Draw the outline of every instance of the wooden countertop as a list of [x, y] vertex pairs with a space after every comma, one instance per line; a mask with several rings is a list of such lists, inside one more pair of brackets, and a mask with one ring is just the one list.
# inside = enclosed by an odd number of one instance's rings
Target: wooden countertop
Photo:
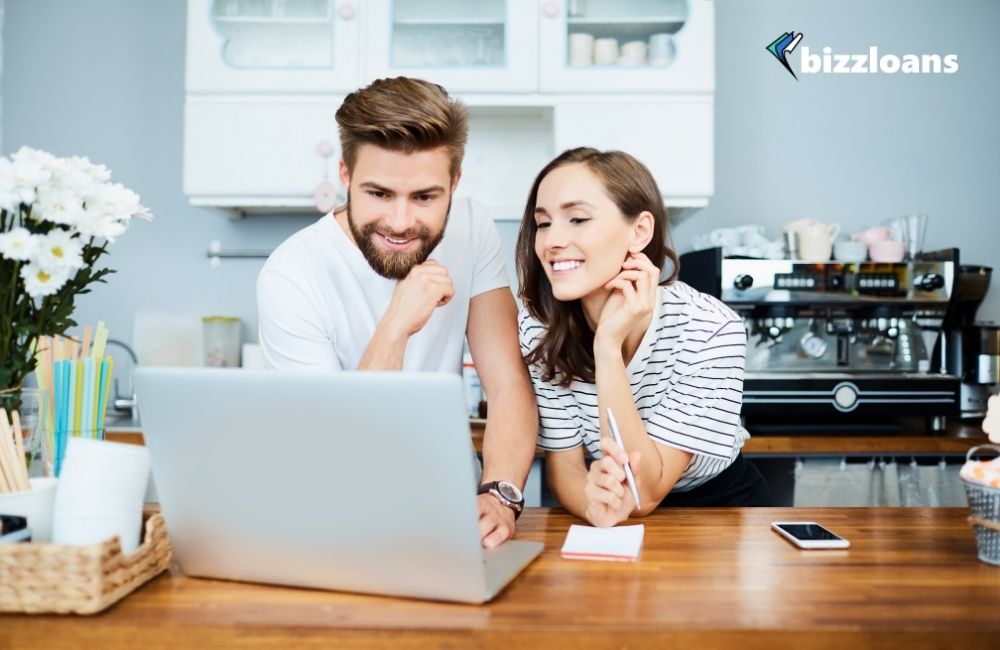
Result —
[[[229, 647], [504, 647], [622, 647], [771, 648], [922, 647], [995, 648], [1000, 632], [1000, 568], [978, 561], [966, 509], [952, 508], [778, 509], [664, 509], [645, 519], [646, 535], [642, 553], [637, 563], [610, 563], [562, 560], [558, 554], [569, 524], [579, 522], [558, 509], [528, 509], [520, 520], [519, 538], [544, 541], [546, 551], [491, 603], [481, 606], [457, 605], [187, 578], [175, 570], [160, 576], [106, 612], [93, 617], [0, 615], [0, 648], [34, 648]], [[782, 519], [817, 520], [851, 540], [852, 548], [842, 551], [800, 551], [769, 530], [769, 522]]]
[[[766, 431], [753, 435], [742, 450], [749, 456], [814, 455], [858, 455], [881, 454], [946, 455], [963, 455], [973, 446], [989, 442], [978, 423], [950, 421], [943, 433], [934, 435], [924, 433], [878, 434], [803, 434], [799, 435], [775, 434]], [[142, 433], [137, 430], [116, 430], [107, 432], [106, 439], [143, 445]], [[481, 452], [486, 420], [475, 420], [470, 423], [471, 434], [475, 448]], [[545, 453], [540, 449], [535, 451], [540, 458]]]
[[[898, 434], [886, 433], [861, 435], [848, 433], [812, 434], [775, 434], [765, 431], [752, 435], [742, 449], [747, 456], [787, 455], [865, 455], [870, 454], [963, 455], [972, 447], [989, 441], [978, 424], [950, 421], [943, 433], [934, 435], [908, 432]], [[473, 421], [471, 426], [474, 445], [481, 452], [486, 421]], [[537, 450], [538, 455], [543, 455], [542, 450]]]

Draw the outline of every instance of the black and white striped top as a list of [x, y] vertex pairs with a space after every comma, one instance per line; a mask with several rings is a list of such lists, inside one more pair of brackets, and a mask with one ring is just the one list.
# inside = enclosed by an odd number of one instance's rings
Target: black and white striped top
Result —
[[[723, 303], [678, 281], [659, 289], [659, 298], [651, 324], [627, 368], [638, 412], [653, 440], [694, 454], [672, 490], [679, 492], [693, 489], [720, 473], [733, 462], [749, 435], [740, 424], [747, 333], [740, 318]], [[587, 457], [601, 458], [597, 394], [595, 384], [574, 381], [567, 389], [540, 380], [540, 370], [532, 365], [530, 372], [539, 408], [540, 430], [538, 445], [548, 451], [568, 450], [584, 444]], [[534, 348], [544, 328], [522, 308], [519, 318], [521, 351], [524, 355]]]

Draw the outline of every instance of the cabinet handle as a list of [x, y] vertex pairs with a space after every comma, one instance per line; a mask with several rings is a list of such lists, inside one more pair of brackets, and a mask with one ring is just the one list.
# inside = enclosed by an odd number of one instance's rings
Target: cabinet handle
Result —
[[544, 3], [543, 8], [543, 12], [546, 16], [550, 18], [554, 18], [558, 16], [560, 12], [560, 3], [553, 1], [549, 1]]
[[356, 9], [354, 3], [346, 2], [339, 5], [337, 10], [338, 14], [343, 20], [348, 21], [352, 20], [356, 15]]

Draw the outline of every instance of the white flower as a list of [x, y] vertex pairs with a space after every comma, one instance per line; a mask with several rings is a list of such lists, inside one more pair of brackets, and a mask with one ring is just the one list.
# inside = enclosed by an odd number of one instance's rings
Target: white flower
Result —
[[31, 218], [37, 221], [44, 221], [71, 226], [75, 226], [84, 216], [84, 210], [82, 197], [72, 189], [49, 186], [38, 189], [36, 200], [31, 211]]
[[34, 255], [38, 245], [38, 237], [34, 236], [25, 228], [21, 227], [17, 227], [6, 233], [0, 234], [0, 256], [13, 260], [27, 261]]
[[140, 203], [139, 195], [118, 183], [104, 183], [97, 186], [92, 193], [84, 197], [88, 209], [125, 223], [129, 221], [133, 216], [144, 216], [148, 214], [146, 210]]
[[104, 238], [113, 243], [117, 237], [127, 231], [128, 224], [106, 215], [88, 207], [83, 213], [81, 218], [75, 225], [76, 229], [83, 237], [88, 239], [92, 237]]
[[81, 241], [70, 232], [59, 228], [55, 228], [40, 238], [38, 249], [34, 260], [45, 272], [54, 275], [84, 266], [83, 265]]
[[94, 184], [109, 182], [111, 174], [106, 166], [92, 163], [87, 157], [74, 156], [69, 158], [64, 159], [71, 167], [89, 177]]
[[44, 269], [36, 263], [30, 263], [22, 268], [20, 274], [24, 282], [26, 292], [33, 298], [43, 297], [56, 293], [65, 283], [68, 279], [68, 270], [51, 272]]
[[36, 189], [41, 186], [47, 186], [51, 179], [51, 172], [50, 167], [55, 159], [51, 154], [26, 147], [22, 147], [11, 156], [13, 173], [16, 190], [22, 203], [32, 203], [35, 199]]

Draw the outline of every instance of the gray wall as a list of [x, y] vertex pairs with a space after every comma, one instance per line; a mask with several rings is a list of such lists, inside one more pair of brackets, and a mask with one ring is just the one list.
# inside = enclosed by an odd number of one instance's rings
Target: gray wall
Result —
[[[1000, 233], [995, 211], [1000, 201], [1000, 79], [996, 71], [1000, 45], [991, 32], [1000, 26], [1000, 3], [990, 0], [943, 3], [938, 0], [717, 0], [716, 193], [711, 205], [675, 228], [676, 247], [687, 251], [691, 237], [714, 228], [751, 222], [765, 224], [773, 237], [781, 223], [803, 216], [839, 221], [849, 232], [911, 210], [930, 213], [928, 246], [959, 246], [965, 261], [996, 265]], [[270, 249], [312, 219], [304, 216], [259, 216], [232, 222], [216, 211], [191, 207], [181, 192], [186, 2], [174, 0], [7, 0], [3, 28], [2, 141], [7, 152], [26, 144], [61, 155], [82, 154], [111, 167], [115, 179], [138, 192], [157, 217], [153, 223], [139, 222], [113, 246], [109, 263], [120, 272], [79, 300], [77, 316], [82, 323], [105, 319], [116, 337], [130, 339], [133, 312], [146, 310], [236, 314], [244, 319], [248, 338], [255, 324], [254, 282], [260, 261], [229, 261], [211, 271], [205, 256], [210, 240], [220, 239], [226, 248]], [[839, 51], [866, 51], [869, 44], [894, 53], [954, 52], [960, 55], [960, 71], [953, 75], [802, 76], [797, 83], [763, 50], [778, 34], [788, 30], [804, 32], [804, 43], [816, 50], [827, 44]], [[994, 288], [979, 316], [1000, 320], [1000, 289]], [[504, 222], [500, 233], [511, 250], [518, 225]]]

